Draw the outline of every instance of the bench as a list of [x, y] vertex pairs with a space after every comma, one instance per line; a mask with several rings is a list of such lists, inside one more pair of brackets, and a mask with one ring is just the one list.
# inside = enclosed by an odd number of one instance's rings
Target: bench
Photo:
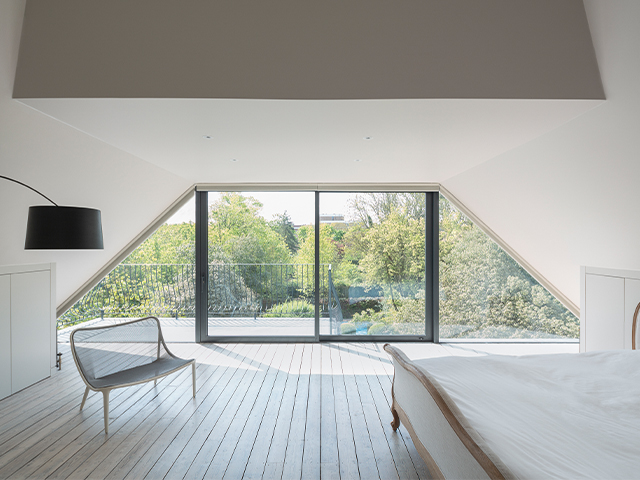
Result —
[[192, 365], [192, 382], [193, 398], [196, 394], [195, 359], [182, 359], [172, 354], [167, 347], [162, 334], [160, 323], [157, 317], [146, 317], [140, 319], [116, 324], [82, 328], [73, 331], [70, 337], [71, 351], [80, 375], [86, 386], [80, 409], [82, 411], [90, 390], [103, 393], [105, 435], [108, 434], [109, 392], [114, 389], [153, 381], [156, 386], [157, 380]]

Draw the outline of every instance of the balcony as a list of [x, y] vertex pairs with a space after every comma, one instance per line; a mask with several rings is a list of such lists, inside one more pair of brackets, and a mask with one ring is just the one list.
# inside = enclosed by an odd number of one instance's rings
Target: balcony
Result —
[[[315, 270], [311, 264], [209, 264], [208, 269], [209, 282], [208, 299], [208, 330], [218, 336], [243, 335], [282, 335], [301, 336], [314, 334], [315, 298], [314, 284]], [[168, 341], [193, 341], [195, 324], [195, 264], [120, 264], [57, 321], [61, 341], [66, 341], [73, 326], [98, 321], [113, 322], [150, 315], [160, 316]], [[331, 288], [331, 265], [322, 264], [320, 268], [320, 315], [323, 330], [337, 333], [344, 322], [335, 287]]]

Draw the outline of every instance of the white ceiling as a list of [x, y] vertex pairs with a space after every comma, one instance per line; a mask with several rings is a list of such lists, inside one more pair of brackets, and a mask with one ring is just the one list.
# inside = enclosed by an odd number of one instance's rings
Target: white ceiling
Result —
[[254, 182], [278, 183], [287, 182], [441, 182], [542, 135], [601, 104], [602, 100], [444, 100], [440, 99], [408, 100], [333, 100], [129, 99], [29, 99], [22, 102], [46, 114], [120, 149], [195, 183]]

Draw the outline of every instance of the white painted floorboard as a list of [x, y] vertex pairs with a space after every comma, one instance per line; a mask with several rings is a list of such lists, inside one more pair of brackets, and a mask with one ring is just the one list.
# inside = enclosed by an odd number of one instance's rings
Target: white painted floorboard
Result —
[[[110, 434], [103, 433], [102, 394], [91, 393], [82, 412], [78, 409], [85, 389], [66, 344], [59, 345], [65, 360], [63, 371], [0, 402], [0, 479], [204, 479], [421, 479], [430, 477], [404, 426], [394, 433], [390, 425], [392, 365], [381, 344], [346, 343], [320, 344], [216, 344], [170, 343], [171, 351], [182, 358], [197, 358], [197, 396], [192, 399], [190, 368], [161, 380], [155, 388], [152, 383], [112, 391], [110, 402]], [[404, 345], [400, 346], [421, 356], [484, 354], [480, 346]], [[515, 346], [507, 353], [535, 353], [540, 347]], [[122, 343], [115, 348], [124, 352], [132, 346]], [[547, 347], [551, 352], [574, 347]], [[103, 361], [112, 361], [108, 353]]]

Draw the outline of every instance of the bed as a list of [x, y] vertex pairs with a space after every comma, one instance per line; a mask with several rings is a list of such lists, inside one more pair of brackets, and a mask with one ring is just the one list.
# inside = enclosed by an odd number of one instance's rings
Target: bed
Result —
[[479, 357], [446, 357], [412, 360], [400, 349], [390, 345], [384, 345], [394, 362], [392, 397], [393, 429], [404, 424], [434, 478], [461, 479], [525, 479], [570, 478], [619, 479], [640, 478], [640, 352], [633, 350], [606, 351], [574, 354], [533, 355], [517, 357], [490, 355]]

